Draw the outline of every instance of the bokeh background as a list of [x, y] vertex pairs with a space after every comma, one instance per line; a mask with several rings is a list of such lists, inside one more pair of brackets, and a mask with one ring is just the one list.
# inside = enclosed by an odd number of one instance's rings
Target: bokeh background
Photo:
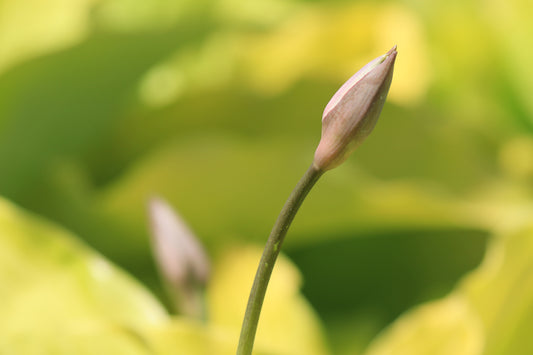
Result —
[[[301, 273], [303, 294], [316, 313], [332, 354], [361, 354], [378, 334], [382, 334], [369, 351], [378, 351], [395, 342], [425, 349], [408, 335], [422, 342], [445, 333], [446, 315], [456, 315], [448, 331], [462, 331], [450, 354], [512, 353], [525, 355], [533, 344], [517, 342], [519, 330], [533, 329], [533, 302], [531, 258], [533, 233], [507, 238], [532, 220], [533, 158], [533, 24], [533, 4], [524, 0], [443, 1], [197, 0], [0, 0], [0, 196], [69, 230], [98, 253], [145, 285], [166, 305], [149, 244], [146, 202], [151, 195], [163, 196], [188, 221], [214, 262], [234, 248], [262, 245], [286, 197], [309, 164], [320, 135], [321, 112], [337, 88], [359, 68], [397, 43], [399, 52], [389, 97], [374, 132], [343, 166], [325, 175], [308, 197], [289, 234], [284, 251]], [[485, 275], [485, 289], [472, 296], [477, 273], [471, 274], [488, 254], [501, 255], [492, 267], [503, 281], [518, 275], [514, 286], [503, 286]], [[442, 300], [403, 318], [408, 309], [448, 296], [443, 303], [452, 310], [439, 312]], [[483, 316], [485, 308], [515, 314], [511, 320]], [[493, 324], [506, 328], [501, 343], [488, 335], [502, 333]], [[523, 246], [506, 247], [510, 239]], [[514, 313], [506, 307], [521, 305]], [[508, 270], [506, 260], [515, 260]]]

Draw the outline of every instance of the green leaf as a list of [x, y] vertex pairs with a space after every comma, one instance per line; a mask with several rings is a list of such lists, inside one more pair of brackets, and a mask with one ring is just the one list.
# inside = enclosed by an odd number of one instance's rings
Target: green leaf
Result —
[[3, 331], [20, 329], [39, 329], [46, 326], [60, 326], [70, 320], [85, 319], [89, 321], [103, 319], [119, 324], [132, 325], [159, 322], [167, 318], [166, 313], [157, 301], [142, 287], [127, 275], [114, 267], [102, 257], [89, 249], [68, 232], [19, 210], [4, 200], [0, 200], [0, 232], [1, 238], [0, 253], [0, 291], [2, 302], [0, 317], [4, 320], [0, 326]]
[[120, 119], [120, 113], [128, 104], [132, 106], [136, 103], [133, 93], [141, 78], [152, 66], [182, 47], [202, 40], [210, 29], [210, 25], [187, 20], [165, 31], [151, 31], [129, 34], [97, 33], [91, 36], [84, 42], [70, 48], [15, 66], [0, 76], [0, 166], [10, 166], [10, 173], [0, 176], [0, 193], [19, 200], [32, 197], [30, 191], [41, 185], [51, 163], [65, 158], [80, 157], [93, 145], [106, 136], [108, 128]]
[[482, 354], [487, 355], [528, 354], [533, 352], [533, 340], [530, 335], [533, 325], [533, 225], [516, 232], [511, 233], [495, 239], [481, 267], [465, 278], [452, 294], [442, 300], [421, 306], [408, 313], [397, 321], [370, 346], [367, 355], [379, 355], [405, 353], [416, 355], [420, 354], [445, 355], [459, 354], [470, 355]]
[[[165, 197], [178, 208], [196, 231], [211, 247], [221, 242], [220, 236], [236, 236], [242, 239], [263, 241], [284, 200], [300, 176], [311, 162], [313, 145], [304, 145], [302, 141], [278, 138], [253, 141], [208, 134], [164, 145], [140, 161], [124, 175], [100, 194], [99, 204], [94, 208], [121, 224], [124, 229], [123, 233], [132, 236], [138, 241], [145, 237], [144, 203], [150, 195], [156, 193]], [[334, 172], [321, 180], [306, 201], [291, 230], [291, 236], [286, 243], [308, 242], [310, 236], [329, 237], [332, 233], [324, 228], [334, 225], [336, 230], [367, 230], [374, 227], [378, 230], [406, 227], [430, 228], [469, 227], [475, 226], [470, 213], [461, 209], [456, 200], [445, 194], [436, 194], [409, 183], [382, 183], [369, 178], [357, 170], [348, 168]]]
[[[247, 297], [261, 250], [251, 248], [231, 250], [219, 258], [214, 267], [214, 274], [207, 296], [211, 317], [206, 325], [193, 320], [176, 317], [170, 318], [157, 300], [138, 283], [80, 242], [77, 238], [66, 231], [20, 210], [5, 200], [0, 199], [0, 317], [0, 353], [33, 354], [177, 354], [193, 355], [216, 354], [231, 354], [235, 351]], [[300, 277], [294, 266], [282, 257], [272, 280], [257, 340], [257, 354], [323, 355], [327, 352], [319, 321], [312, 309], [299, 293]]]
[[[255, 346], [259, 349], [266, 349], [273, 354], [310, 355], [323, 355], [328, 354], [323, 331], [316, 313], [305, 299], [299, 292], [302, 282], [300, 273], [292, 263], [282, 255], [276, 264], [264, 302], [256, 337]], [[208, 309], [210, 313], [210, 322], [214, 325], [233, 333], [233, 339], [237, 340], [246, 308], [246, 303], [252, 284], [255, 272], [261, 256], [261, 249], [252, 247], [244, 248], [231, 248], [222, 255], [214, 266], [214, 277], [210, 285], [208, 299]]]
[[46, 353], [69, 353], [80, 344], [91, 354], [104, 349], [110, 354], [111, 349], [121, 350], [139, 348], [139, 341], [128, 329], [162, 322], [168, 318], [163, 308], [142, 286], [84, 245], [68, 232], [23, 212], [4, 200], [0, 200], [0, 298], [2, 302], [0, 306], [0, 348], [24, 354], [40, 353], [41, 349]]

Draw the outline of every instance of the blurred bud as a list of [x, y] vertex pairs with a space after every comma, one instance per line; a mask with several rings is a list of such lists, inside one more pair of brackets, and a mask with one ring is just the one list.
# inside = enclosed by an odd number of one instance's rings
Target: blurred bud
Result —
[[391, 83], [395, 59], [397, 54], [395, 45], [388, 53], [373, 60], [351, 77], [334, 95], [325, 108], [322, 120], [322, 136], [314, 158], [314, 166], [320, 170], [325, 171], [336, 167], [346, 160], [349, 154], [370, 134], [376, 123], [383, 107]]
[[209, 276], [209, 264], [207, 256], [199, 242], [185, 223], [167, 203], [159, 198], [152, 198], [149, 204], [149, 215], [151, 224], [152, 246], [155, 259], [161, 274], [167, 287], [177, 311], [182, 314], [198, 318], [203, 318], [205, 314], [204, 305], [204, 292]]

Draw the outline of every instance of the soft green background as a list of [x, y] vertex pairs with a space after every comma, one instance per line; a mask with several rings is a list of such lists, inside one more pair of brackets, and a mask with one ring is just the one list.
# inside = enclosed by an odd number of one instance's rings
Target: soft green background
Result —
[[[0, 207], [0, 314], [8, 314], [0, 327], [0, 350], [31, 353], [32, 348], [58, 353], [85, 346], [87, 355], [122, 347], [134, 354], [139, 338], [162, 354], [182, 345], [184, 354], [210, 353], [192, 343], [223, 342], [232, 351], [241, 316], [240, 308], [219, 320], [214, 310], [210, 329], [168, 315], [148, 243], [146, 200], [153, 195], [163, 195], [188, 221], [208, 251], [214, 265], [211, 297], [243, 303], [248, 290], [222, 270], [249, 269], [253, 275], [256, 257], [241, 265], [234, 250], [262, 245], [285, 198], [310, 163], [319, 138], [321, 112], [336, 89], [362, 65], [397, 44], [399, 51], [390, 95], [374, 132], [344, 165], [326, 174], [313, 190], [294, 223], [284, 249], [301, 273], [303, 298], [298, 295], [299, 276], [287, 276], [297, 303], [293, 324], [309, 324], [309, 329], [289, 339], [264, 336], [264, 352], [305, 351], [317, 338], [324, 352], [321, 333], [333, 354], [361, 354], [368, 348], [369, 354], [387, 354], [398, 348], [406, 354], [435, 354], [434, 345], [444, 354], [528, 354], [532, 351], [533, 309], [532, 233], [529, 224], [533, 219], [533, 46], [532, 4], [524, 0], [453, 1], [185, 0], [0, 0], [0, 195], [7, 200]], [[76, 282], [104, 295], [109, 309], [140, 292], [148, 304], [130, 305], [140, 315], [135, 321], [99, 316], [101, 301], [87, 304]], [[84, 283], [85, 253], [95, 253], [119, 275], [112, 284]], [[68, 327], [70, 321], [87, 331], [59, 337], [64, 329], [49, 327], [51, 320], [33, 309], [50, 309], [65, 303], [80, 311], [77, 318], [67, 311], [56, 313], [53, 321]], [[19, 207], [74, 232], [56, 240], [56, 234]], [[109, 338], [109, 349], [90, 348], [91, 337]], [[161, 317], [154, 326], [137, 328], [156, 312]], [[74, 244], [67, 264], [58, 249]], [[55, 247], [40, 247], [49, 235]], [[428, 301], [435, 301], [402, 316], [405, 312]], [[181, 336], [191, 340], [191, 345], [177, 343]], [[17, 299], [17, 308], [12, 308], [7, 299]], [[291, 297], [278, 307], [291, 307]], [[277, 326], [273, 316], [267, 328]]]

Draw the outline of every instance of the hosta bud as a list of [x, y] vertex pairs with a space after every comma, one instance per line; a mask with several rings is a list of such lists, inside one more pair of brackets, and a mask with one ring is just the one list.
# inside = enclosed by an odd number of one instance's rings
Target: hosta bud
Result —
[[151, 224], [152, 246], [155, 260], [176, 308], [179, 313], [197, 318], [201, 318], [205, 315], [203, 294], [209, 275], [209, 264], [208, 259], [200, 243], [185, 223], [178, 215], [166, 202], [159, 198], [152, 198], [149, 204], [149, 215]]
[[323, 171], [334, 168], [344, 162], [348, 155], [365, 139], [375, 126], [385, 101], [391, 83], [395, 59], [397, 54], [395, 45], [388, 53], [373, 60], [355, 74], [336, 92], [325, 108], [322, 119], [322, 133], [319, 145], [315, 153], [314, 162], [315, 167]]

